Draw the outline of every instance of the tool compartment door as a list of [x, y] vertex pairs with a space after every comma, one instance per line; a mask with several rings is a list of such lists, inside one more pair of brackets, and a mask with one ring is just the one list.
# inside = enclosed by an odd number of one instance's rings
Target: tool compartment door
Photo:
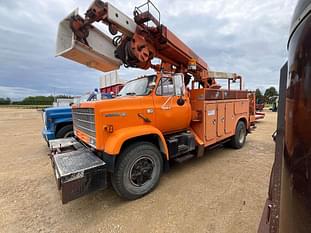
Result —
[[217, 106], [217, 136], [220, 137], [224, 135], [225, 121], [225, 104], [223, 103], [218, 103]]
[[205, 106], [205, 140], [208, 141], [215, 140], [216, 138], [216, 125], [217, 121], [216, 116], [217, 118], [217, 108], [216, 104], [208, 103]]
[[235, 114], [240, 114], [247, 113], [249, 109], [249, 100], [243, 100], [235, 102], [235, 110], [234, 108]]
[[233, 103], [226, 103], [225, 108], [225, 132], [226, 134], [230, 134], [234, 132], [234, 112]]

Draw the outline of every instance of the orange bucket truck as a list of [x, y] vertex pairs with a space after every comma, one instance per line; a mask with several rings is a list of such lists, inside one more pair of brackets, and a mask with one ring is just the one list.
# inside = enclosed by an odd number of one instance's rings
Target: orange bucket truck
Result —
[[[159, 183], [162, 171], [169, 169], [171, 160], [183, 161], [190, 157], [203, 156], [205, 148], [228, 142], [235, 150], [243, 147], [248, 133], [254, 124], [255, 118], [255, 95], [243, 89], [242, 77], [234, 73], [214, 72], [209, 69], [207, 63], [200, 57], [160, 21], [161, 17], [160, 13], [150, 1], [134, 9], [133, 20], [109, 3], [95, 0], [82, 18], [75, 10], [59, 24], [57, 43], [57, 55], [105, 72], [117, 69], [122, 65], [129, 68], [153, 69], [155, 74], [142, 76], [126, 83], [116, 98], [107, 100], [81, 103], [73, 106], [73, 125], [75, 137], [50, 141], [51, 157], [56, 180], [64, 204], [92, 191], [105, 188], [110, 180], [115, 191], [123, 198], [131, 200], [139, 198], [151, 192]], [[93, 25], [97, 21], [107, 26], [112, 37], [106, 35]], [[217, 83], [220, 79], [228, 85], [224, 88]], [[240, 84], [238, 88], [232, 89], [233, 85]]]

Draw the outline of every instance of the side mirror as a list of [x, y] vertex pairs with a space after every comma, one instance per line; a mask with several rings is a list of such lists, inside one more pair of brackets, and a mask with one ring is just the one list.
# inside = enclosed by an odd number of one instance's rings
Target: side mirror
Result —
[[180, 87], [181, 92], [181, 96], [184, 96], [184, 91], [183, 87]]
[[179, 99], [178, 97], [177, 103], [179, 106], [183, 106], [185, 103], [185, 101], [182, 97], [182, 95]]
[[177, 103], [179, 106], [183, 106], [185, 104], [185, 100], [183, 99], [184, 93], [183, 94], [183, 89], [181, 86], [180, 90], [181, 88], [181, 94], [177, 101]]

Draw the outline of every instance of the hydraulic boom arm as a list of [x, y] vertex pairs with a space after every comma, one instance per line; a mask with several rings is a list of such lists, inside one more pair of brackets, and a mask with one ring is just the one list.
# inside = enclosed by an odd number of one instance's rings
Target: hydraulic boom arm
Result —
[[[190, 73], [205, 88], [216, 86], [214, 78], [209, 75], [207, 63], [201, 58], [164, 25], [160, 23], [160, 12], [150, 1], [134, 9], [134, 20], [130, 18], [109, 3], [99, 0], [95, 0], [88, 9], [85, 14], [85, 19], [77, 14], [73, 14], [66, 19], [73, 33], [74, 41], [78, 44], [80, 49], [87, 49], [89, 56], [94, 58], [93, 54], [94, 50], [100, 59], [102, 56], [110, 58], [112, 65], [108, 66], [100, 66], [97, 61], [83, 61], [77, 56], [71, 54], [69, 58], [104, 71], [108, 71], [121, 65], [121, 61], [127, 67], [131, 67], [145, 69], [153, 68], [157, 71], [176, 72], [182, 73], [188, 78]], [[95, 28], [92, 24], [95, 22], [101, 22], [107, 25], [110, 33], [115, 37], [109, 43], [109, 39], [103, 35], [93, 36]], [[96, 45], [102, 41], [113, 45], [107, 45], [105, 50]], [[149, 12], [152, 7], [158, 14], [158, 19]], [[159, 58], [162, 64], [152, 64], [153, 58]], [[113, 55], [105, 52], [113, 50]], [[97, 44], [90, 40], [94, 37]]]

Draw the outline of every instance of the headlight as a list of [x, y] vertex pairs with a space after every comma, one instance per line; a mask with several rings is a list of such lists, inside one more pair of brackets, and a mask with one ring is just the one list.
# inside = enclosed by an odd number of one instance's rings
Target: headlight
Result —
[[45, 126], [46, 124], [46, 112], [43, 112], [43, 120]]

